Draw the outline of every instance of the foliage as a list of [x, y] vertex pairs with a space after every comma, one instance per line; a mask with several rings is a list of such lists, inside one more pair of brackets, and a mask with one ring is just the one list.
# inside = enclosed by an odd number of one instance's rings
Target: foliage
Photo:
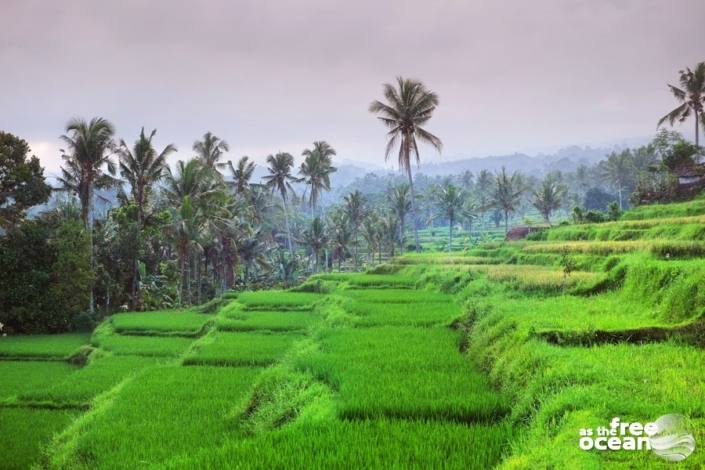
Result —
[[44, 180], [43, 169], [40, 165], [39, 159], [35, 156], [29, 156], [30, 148], [26, 141], [12, 134], [0, 131], [0, 227], [7, 229], [22, 219], [27, 209], [35, 205], [43, 203], [49, 198], [50, 188]]

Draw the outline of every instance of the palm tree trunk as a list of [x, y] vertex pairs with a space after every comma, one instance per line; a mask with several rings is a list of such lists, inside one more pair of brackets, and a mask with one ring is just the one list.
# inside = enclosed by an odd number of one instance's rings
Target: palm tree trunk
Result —
[[356, 272], [358, 268], [358, 242], [357, 227], [355, 227], [354, 232], [354, 244], [355, 242], [354, 251], [354, 268]]
[[[91, 272], [95, 272], [94, 266], [95, 262], [94, 252], [93, 227], [94, 220], [93, 219], [92, 203], [93, 197], [93, 188], [92, 184], [89, 184], [88, 194], [87, 209], [88, 230], [89, 242], [90, 264]], [[95, 312], [95, 293], [94, 284], [92, 281], [89, 296], [89, 313], [92, 318]]]
[[420, 252], [420, 246], [417, 225], [417, 218], [415, 198], [414, 188], [413, 184], [413, 180], [410, 165], [407, 172], [409, 181], [410, 191], [411, 205], [412, 219], [413, 231], [414, 229], [415, 248], [416, 252]]
[[404, 216], [400, 217], [399, 237], [400, 251], [400, 255], [403, 255], [404, 232], [404, 227], [405, 223]]
[[699, 147], [699, 117], [697, 111], [694, 113], [695, 121], [695, 145]]
[[294, 255], [292, 242], [291, 233], [288, 217], [287, 203], [286, 199], [282, 198], [283, 200], [283, 209], [284, 213], [285, 225], [287, 233], [287, 239], [288, 247], [289, 251], [292, 256]]
[[450, 222], [449, 229], [449, 236], [448, 251], [450, 252], [452, 249], [453, 228], [453, 218], [451, 215], [449, 218], [449, 224]]
[[504, 212], [505, 224], [505, 236], [508, 232], [508, 211], [505, 210]]

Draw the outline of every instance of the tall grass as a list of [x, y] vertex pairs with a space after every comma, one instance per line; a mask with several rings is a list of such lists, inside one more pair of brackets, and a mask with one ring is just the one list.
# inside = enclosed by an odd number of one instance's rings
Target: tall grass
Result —
[[78, 333], [66, 333], [68, 334], [48, 335], [14, 336], [0, 337], [0, 358], [23, 358], [30, 359], [34, 358], [47, 360], [48, 359], [63, 359], [68, 357], [83, 345], [88, 344], [90, 334]]
[[248, 365], [253, 366], [265, 366], [273, 363], [282, 357], [297, 339], [301, 339], [301, 335], [280, 333], [257, 333], [253, 332], [231, 333], [219, 331], [215, 332], [199, 341], [184, 359], [183, 364], [188, 365], [211, 365], [234, 366]]
[[193, 336], [197, 335], [212, 317], [207, 315], [190, 311], [156, 311], [152, 312], [141, 312], [116, 314], [111, 316], [110, 320], [116, 332], [126, 334]]

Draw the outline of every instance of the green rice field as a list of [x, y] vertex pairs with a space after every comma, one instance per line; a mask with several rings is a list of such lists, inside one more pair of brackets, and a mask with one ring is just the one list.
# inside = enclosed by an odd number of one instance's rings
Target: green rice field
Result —
[[[685, 235], [705, 222], [705, 206], [700, 199], [690, 203], [637, 209], [615, 223], [558, 226], [518, 242], [493, 241], [452, 251], [407, 254], [366, 273], [320, 273], [295, 289], [241, 292], [209, 314], [194, 310], [119, 313], [109, 317], [90, 334], [0, 337], [0, 433], [3, 453], [0, 468], [99, 469], [346, 468], [570, 469], [705, 468], [705, 455], [699, 447], [705, 440], [705, 255], [699, 238]], [[684, 462], [673, 464], [648, 451], [600, 451], [579, 449], [579, 429], [608, 425], [613, 418], [646, 423], [673, 412], [688, 418], [697, 448]]]

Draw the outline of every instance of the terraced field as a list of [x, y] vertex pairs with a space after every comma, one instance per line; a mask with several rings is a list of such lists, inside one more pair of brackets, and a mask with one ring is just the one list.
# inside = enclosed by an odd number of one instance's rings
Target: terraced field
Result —
[[[702, 217], [705, 209], [663, 206], [664, 213], [643, 209], [617, 223], [563, 227], [540, 235], [541, 240], [487, 244], [454, 253], [409, 254], [366, 273], [322, 273], [293, 290], [232, 293], [230, 301], [210, 315], [196, 310], [117, 314], [105, 321], [91, 334], [0, 338], [0, 434], [3, 438], [3, 468], [28, 468], [31, 464], [59, 469], [186, 468], [476, 468], [526, 469], [674, 468], [650, 451], [585, 451], [578, 448], [579, 429], [608, 425], [614, 417], [645, 423], [672, 412], [689, 418], [696, 443], [705, 442], [705, 288], [705, 263], [696, 241], [647, 235], [667, 217]], [[678, 468], [704, 468], [705, 454], [698, 448]], [[609, 241], [592, 235], [604, 229], [610, 231]], [[645, 230], [644, 236], [619, 235], [637, 230]]]

